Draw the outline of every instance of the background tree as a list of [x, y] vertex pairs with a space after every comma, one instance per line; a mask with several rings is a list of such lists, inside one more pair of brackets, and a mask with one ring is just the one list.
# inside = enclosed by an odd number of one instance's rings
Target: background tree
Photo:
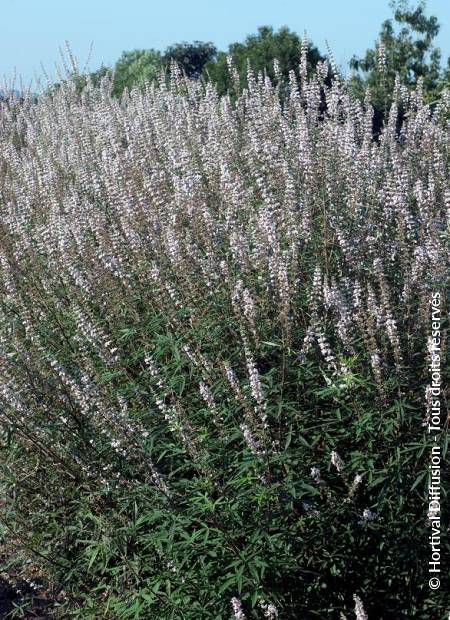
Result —
[[422, 0], [415, 6], [411, 6], [408, 0], [391, 0], [391, 6], [394, 12], [394, 20], [390, 19], [383, 22], [376, 47], [367, 50], [363, 58], [353, 57], [349, 65], [358, 72], [353, 79], [353, 87], [356, 94], [362, 97], [366, 88], [370, 87], [374, 106], [379, 112], [385, 109], [390, 103], [387, 93], [392, 92], [396, 74], [404, 85], [414, 87], [419, 79], [423, 79], [424, 91], [430, 97], [434, 97], [442, 76], [440, 63], [441, 59], [440, 50], [434, 46], [434, 40], [439, 31], [440, 26], [435, 16], [426, 17], [426, 1]]
[[201, 74], [206, 64], [215, 60], [217, 53], [217, 48], [210, 42], [195, 41], [192, 43], [182, 42], [168, 47], [163, 56], [163, 62], [168, 65], [173, 61], [177, 62], [181, 67], [189, 78], [198, 78]]
[[[217, 86], [220, 94], [226, 93], [231, 85], [229, 72], [227, 66], [227, 55], [232, 56], [243, 86], [247, 84], [247, 65], [248, 61], [255, 72], [266, 71], [270, 78], [274, 80], [273, 62], [276, 58], [279, 62], [282, 75], [287, 79], [290, 71], [294, 70], [297, 74], [300, 57], [301, 38], [294, 32], [290, 31], [288, 27], [283, 27], [275, 32], [271, 26], [260, 26], [257, 34], [247, 36], [243, 43], [237, 42], [230, 45], [227, 53], [221, 51], [217, 57], [217, 61], [208, 63], [205, 67], [205, 72], [208, 76]], [[315, 66], [319, 60], [324, 60], [316, 47], [311, 45], [308, 52], [308, 59], [311, 66]]]
[[122, 94], [124, 88], [132, 88], [134, 85], [143, 83], [155, 79], [162, 66], [162, 57], [159, 51], [151, 49], [145, 50], [137, 50], [124, 52], [115, 65], [115, 70], [113, 90], [113, 94], [117, 96]]

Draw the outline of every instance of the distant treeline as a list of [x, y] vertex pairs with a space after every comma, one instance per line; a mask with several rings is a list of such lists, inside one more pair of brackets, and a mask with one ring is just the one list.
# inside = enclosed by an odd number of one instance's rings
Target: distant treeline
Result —
[[[261, 26], [257, 33], [247, 36], [243, 42], [231, 43], [227, 51], [219, 51], [213, 43], [197, 41], [191, 43], [183, 42], [170, 46], [162, 53], [153, 49], [125, 51], [112, 69], [104, 66], [90, 75], [97, 81], [105, 74], [114, 73], [114, 94], [120, 96], [124, 90], [156, 78], [162, 69], [169, 71], [174, 60], [190, 78], [211, 80], [217, 87], [220, 94], [228, 92], [231, 86], [226, 57], [232, 57], [242, 85], [246, 85], [248, 63], [255, 72], [266, 71], [269, 78], [274, 79], [274, 60], [278, 59], [280, 76], [288, 81], [290, 72], [298, 73], [301, 37], [286, 26], [276, 31], [270, 26]], [[385, 94], [392, 91], [397, 75], [401, 84], [414, 87], [421, 78], [425, 95], [432, 101], [450, 81], [450, 58], [443, 67], [440, 50], [433, 44], [441, 26], [435, 16], [427, 16], [425, 2], [419, 2], [413, 5], [404, 0], [394, 0], [391, 4], [394, 16], [382, 23], [377, 43], [373, 49], [368, 49], [362, 58], [353, 57], [349, 64], [354, 73], [351, 78], [352, 88], [362, 98], [368, 86], [371, 90], [372, 100], [376, 107], [382, 108], [387, 103]], [[312, 67], [329, 55], [323, 54], [314, 44], [309, 43], [308, 60]]]
[[[105, 75], [113, 79], [113, 94], [119, 98], [123, 92], [157, 79], [164, 71], [168, 76], [176, 63], [188, 78], [213, 82], [221, 96], [233, 90], [233, 78], [228, 65], [231, 57], [241, 86], [246, 87], [250, 68], [254, 73], [265, 72], [272, 81], [277, 80], [288, 87], [289, 80], [301, 78], [298, 74], [302, 41], [300, 36], [285, 26], [276, 31], [270, 26], [260, 26], [257, 33], [247, 36], [244, 41], [231, 43], [226, 51], [219, 51], [213, 43], [199, 41], [175, 43], [162, 52], [151, 48], [124, 51], [113, 67], [103, 66], [95, 72], [78, 76], [81, 90], [89, 77], [97, 85]], [[421, 80], [425, 99], [429, 103], [436, 101], [445, 87], [450, 84], [450, 58], [443, 64], [440, 49], [435, 46], [435, 39], [441, 29], [437, 17], [426, 15], [426, 0], [411, 3], [407, 0], [391, 0], [393, 16], [382, 23], [377, 42], [360, 58], [353, 56], [349, 64], [351, 71], [349, 81], [352, 91], [362, 100], [369, 89], [371, 102], [375, 109], [375, 124], [379, 124], [389, 108], [397, 81], [398, 87], [414, 88]], [[324, 53], [312, 42], [308, 42], [307, 57], [309, 70], [314, 69], [320, 61], [328, 60], [330, 71], [337, 69], [330, 52]]]

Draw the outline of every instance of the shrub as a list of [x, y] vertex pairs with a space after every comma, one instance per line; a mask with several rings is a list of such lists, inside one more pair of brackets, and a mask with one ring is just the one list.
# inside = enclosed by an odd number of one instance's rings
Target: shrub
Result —
[[[428, 591], [427, 475], [429, 459], [425, 389], [428, 379], [429, 300], [433, 291], [445, 292], [448, 284], [450, 186], [449, 181], [448, 95], [430, 112], [420, 92], [397, 88], [389, 118], [378, 140], [374, 142], [369, 94], [363, 104], [353, 98], [339, 74], [329, 84], [327, 63], [319, 63], [315, 75], [307, 76], [304, 48], [298, 81], [292, 73], [288, 96], [281, 107], [277, 89], [267, 77], [249, 75], [248, 86], [232, 99], [172, 71], [170, 85], [163, 79], [114, 99], [106, 76], [97, 88], [89, 83], [80, 95], [71, 79], [35, 102], [9, 99], [0, 103], [0, 422], [3, 439], [0, 520], [29, 556], [39, 559], [72, 597], [62, 617], [190, 619], [245, 618], [366, 618], [400, 619], [444, 617], [445, 595]], [[400, 105], [406, 112], [400, 134], [395, 123]]]

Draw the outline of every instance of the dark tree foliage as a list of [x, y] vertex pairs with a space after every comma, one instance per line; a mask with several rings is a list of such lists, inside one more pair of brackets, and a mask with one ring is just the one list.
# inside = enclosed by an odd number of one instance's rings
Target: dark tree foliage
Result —
[[185, 42], [178, 43], [168, 47], [163, 56], [163, 62], [168, 65], [172, 62], [176, 62], [183, 70], [188, 78], [198, 78], [201, 74], [206, 64], [214, 61], [217, 55], [217, 48], [210, 42], [195, 41], [191, 43]]

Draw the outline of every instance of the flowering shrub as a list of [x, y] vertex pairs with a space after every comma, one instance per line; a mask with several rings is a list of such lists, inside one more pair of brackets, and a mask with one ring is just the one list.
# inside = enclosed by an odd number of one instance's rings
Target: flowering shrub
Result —
[[[426, 397], [430, 295], [448, 286], [450, 208], [448, 94], [431, 112], [419, 88], [412, 93], [397, 85], [388, 121], [375, 141], [369, 93], [363, 105], [349, 95], [346, 82], [323, 62], [307, 77], [304, 48], [297, 84], [294, 73], [282, 105], [277, 86], [261, 76], [248, 75], [248, 88], [240, 92], [234, 68], [235, 92], [220, 98], [212, 86], [185, 80], [173, 67], [172, 78], [114, 99], [106, 77], [97, 88], [88, 84], [80, 95], [74, 79], [34, 101], [9, 99], [0, 103], [0, 423], [2, 439], [0, 520], [29, 557], [40, 560], [71, 596], [62, 616], [160, 619], [329, 618], [416, 619], [445, 616], [444, 595], [428, 591], [426, 489], [428, 466]], [[400, 109], [405, 120], [399, 131], [397, 120]]]

